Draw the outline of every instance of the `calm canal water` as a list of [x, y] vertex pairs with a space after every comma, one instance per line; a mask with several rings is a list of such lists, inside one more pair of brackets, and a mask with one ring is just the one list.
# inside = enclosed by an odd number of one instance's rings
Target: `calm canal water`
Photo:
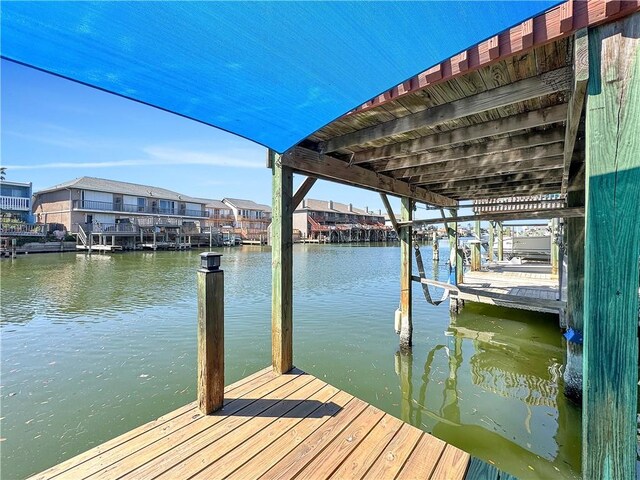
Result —
[[[579, 478], [580, 452], [580, 411], [567, 402], [562, 394], [563, 344], [555, 317], [470, 305], [454, 319], [450, 319], [447, 303], [435, 308], [426, 303], [419, 289], [414, 290], [414, 348], [411, 356], [397, 354], [398, 339], [393, 330], [393, 315], [399, 300], [399, 250], [398, 246], [296, 245], [294, 260], [294, 363], [300, 368], [521, 478]], [[196, 399], [196, 300], [195, 277], [199, 251], [105, 255], [63, 254], [29, 255], [1, 262], [1, 478], [21, 478], [46, 468]], [[226, 376], [228, 384], [266, 366], [270, 361], [270, 249], [263, 247], [221, 248], [226, 288]], [[423, 249], [427, 273], [447, 279], [445, 261], [435, 268], [430, 264], [431, 252], [427, 245]], [[447, 244], [441, 243], [441, 258], [448, 259]]]

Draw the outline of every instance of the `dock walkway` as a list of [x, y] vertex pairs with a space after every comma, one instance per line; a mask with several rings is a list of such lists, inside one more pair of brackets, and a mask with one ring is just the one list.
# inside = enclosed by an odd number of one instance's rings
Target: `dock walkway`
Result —
[[556, 314], [565, 308], [565, 302], [558, 300], [559, 286], [557, 278], [551, 278], [550, 266], [533, 264], [513, 265], [500, 265], [492, 264], [487, 271], [477, 271], [465, 272], [463, 283], [458, 286], [460, 291], [458, 298], [467, 301], [490, 304], [508, 307]]
[[383, 479], [387, 478], [462, 479], [477, 466], [469, 454], [395, 418], [357, 398], [299, 370], [283, 375], [276, 375], [268, 368], [241, 380], [225, 388], [225, 405], [221, 411], [205, 417], [200, 413], [195, 403], [191, 403], [32, 477], [36, 479], [91, 478], [208, 478], [266, 479], [287, 478], [362, 478]]

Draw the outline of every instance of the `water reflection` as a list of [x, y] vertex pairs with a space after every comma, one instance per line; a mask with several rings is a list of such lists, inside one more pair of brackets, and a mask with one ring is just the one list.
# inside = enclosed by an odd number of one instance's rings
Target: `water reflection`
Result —
[[467, 312], [453, 318], [445, 334], [447, 342], [432, 346], [427, 350], [424, 364], [419, 366], [421, 373], [414, 372], [414, 361], [425, 353], [416, 351], [412, 353], [395, 352], [395, 368], [401, 388], [400, 416], [403, 420], [426, 430], [436, 436], [520, 478], [579, 478], [580, 458], [580, 428], [568, 428], [570, 422], [580, 422], [580, 412], [567, 402], [562, 392], [562, 346], [556, 336], [533, 335], [529, 338], [525, 333], [534, 327], [530, 323], [480, 315], [477, 310], [467, 308]]

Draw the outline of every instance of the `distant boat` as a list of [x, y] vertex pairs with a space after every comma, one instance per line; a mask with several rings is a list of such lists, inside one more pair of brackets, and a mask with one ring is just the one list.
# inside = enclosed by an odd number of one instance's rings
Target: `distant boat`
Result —
[[[509, 260], [514, 257], [518, 257], [524, 259], [543, 261], [550, 261], [551, 255], [551, 235], [541, 235], [539, 236], [525, 236], [503, 237], [503, 254], [505, 260]], [[498, 240], [495, 241], [493, 248], [495, 253], [498, 249]]]

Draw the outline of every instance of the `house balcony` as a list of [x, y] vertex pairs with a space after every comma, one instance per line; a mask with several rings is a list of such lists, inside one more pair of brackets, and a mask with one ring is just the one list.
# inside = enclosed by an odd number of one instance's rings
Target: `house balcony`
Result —
[[31, 199], [27, 197], [0, 196], [0, 210], [5, 211], [18, 211], [31, 212]]
[[88, 200], [73, 200], [73, 210], [99, 211], [110, 212], [121, 212], [135, 214], [168, 215], [195, 218], [205, 218], [208, 216], [206, 210], [195, 210], [180, 208], [164, 208], [149, 206], [141, 206], [137, 205], [116, 203]]

